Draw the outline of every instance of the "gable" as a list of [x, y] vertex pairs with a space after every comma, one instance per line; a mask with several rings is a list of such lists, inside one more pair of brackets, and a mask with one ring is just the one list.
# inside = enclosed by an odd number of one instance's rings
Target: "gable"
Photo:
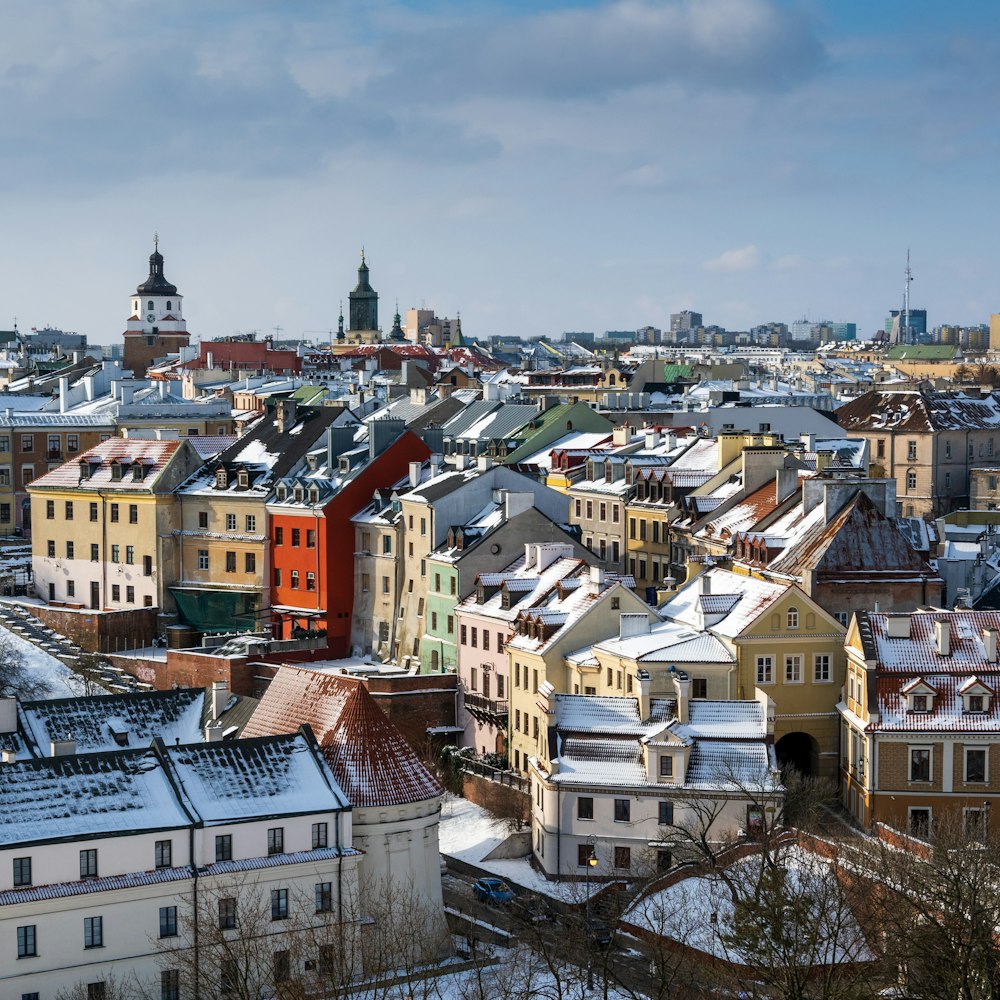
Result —
[[[754, 638], [794, 635], [807, 639], [812, 636], [821, 637], [844, 634], [844, 627], [810, 598], [797, 585], [793, 585], [765, 608], [741, 633], [741, 637]], [[789, 627], [789, 612], [797, 612], [797, 626]]]

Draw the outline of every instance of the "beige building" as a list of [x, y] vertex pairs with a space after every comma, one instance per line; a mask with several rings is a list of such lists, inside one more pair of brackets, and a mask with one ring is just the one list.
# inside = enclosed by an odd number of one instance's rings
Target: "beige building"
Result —
[[203, 461], [189, 441], [128, 440], [117, 438], [101, 443], [32, 482], [29, 488], [35, 513], [35, 529], [32, 535], [32, 565], [36, 595], [52, 604], [111, 610], [153, 606], [169, 612], [175, 607], [168, 588], [176, 581], [178, 532], [181, 524], [175, 489]]

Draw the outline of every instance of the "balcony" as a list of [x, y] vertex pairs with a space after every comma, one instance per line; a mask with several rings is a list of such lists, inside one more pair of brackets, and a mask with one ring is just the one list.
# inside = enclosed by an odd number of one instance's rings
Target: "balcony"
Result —
[[494, 699], [479, 693], [466, 691], [464, 698], [465, 706], [469, 713], [480, 722], [496, 725], [505, 725], [508, 714], [508, 701], [504, 699]]

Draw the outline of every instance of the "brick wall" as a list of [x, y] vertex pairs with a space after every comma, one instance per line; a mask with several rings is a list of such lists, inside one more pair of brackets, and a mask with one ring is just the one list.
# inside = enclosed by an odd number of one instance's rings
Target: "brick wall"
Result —
[[437, 736], [427, 734], [428, 728], [452, 727], [456, 726], [456, 697], [458, 678], [453, 674], [433, 674], [405, 677], [368, 677], [366, 683], [371, 695], [413, 748], [423, 757], [435, 747], [454, 741], [456, 733], [448, 733]]
[[47, 606], [27, 605], [26, 609], [47, 626], [66, 636], [87, 652], [108, 652], [124, 648], [149, 645], [158, 634], [158, 608], [144, 608], [99, 612], [61, 609]]
[[[882, 790], [896, 790], [911, 791], [916, 794], [929, 791], [940, 791], [942, 787], [942, 774], [943, 748], [941, 743], [930, 740], [913, 739], [912, 744], [882, 742], [879, 747], [879, 774], [878, 787]], [[928, 783], [920, 783], [911, 786], [909, 779], [910, 755], [911, 744], [914, 747], [932, 747], [931, 772], [932, 781]]]
[[272, 676], [278, 667], [240, 656], [230, 657], [215, 656], [195, 650], [169, 650], [165, 666], [158, 673], [155, 683], [158, 689], [165, 690], [175, 687], [207, 687], [217, 680], [225, 681], [229, 690], [233, 693], [241, 695], [259, 697], [262, 692], [261, 686], [256, 680], [259, 675]]

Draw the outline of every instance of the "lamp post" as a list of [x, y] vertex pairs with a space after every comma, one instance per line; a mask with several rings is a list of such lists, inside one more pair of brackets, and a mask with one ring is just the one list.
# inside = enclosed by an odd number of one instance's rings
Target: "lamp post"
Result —
[[590, 938], [591, 934], [590, 919], [590, 872], [598, 863], [594, 845], [591, 843], [589, 855], [586, 860], [585, 873], [585, 930], [587, 941], [587, 976], [588, 990], [593, 990], [593, 979], [591, 957], [592, 950]]

